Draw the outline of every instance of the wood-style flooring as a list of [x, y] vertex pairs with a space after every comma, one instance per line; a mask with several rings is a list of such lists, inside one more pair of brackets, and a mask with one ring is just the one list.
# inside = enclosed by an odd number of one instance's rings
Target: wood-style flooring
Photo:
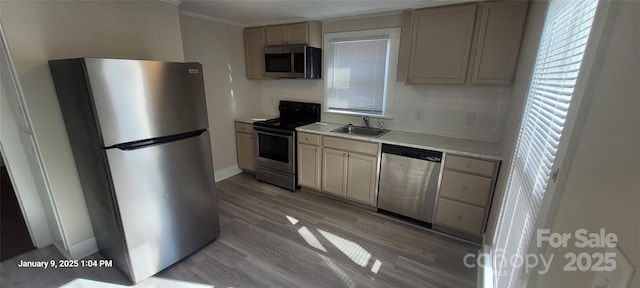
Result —
[[[478, 246], [444, 236], [430, 230], [407, 223], [385, 215], [348, 205], [307, 192], [291, 192], [257, 181], [250, 175], [241, 174], [217, 183], [219, 198], [221, 237], [187, 258], [139, 284], [140, 287], [352, 287], [476, 287], [476, 270], [464, 267], [463, 258], [466, 253], [477, 253]], [[0, 287], [121, 287], [128, 284], [127, 279], [116, 268], [75, 268], [59, 269], [17, 268], [20, 260], [31, 261], [63, 258], [53, 246], [18, 256], [0, 263]], [[102, 259], [98, 252], [89, 258]]]

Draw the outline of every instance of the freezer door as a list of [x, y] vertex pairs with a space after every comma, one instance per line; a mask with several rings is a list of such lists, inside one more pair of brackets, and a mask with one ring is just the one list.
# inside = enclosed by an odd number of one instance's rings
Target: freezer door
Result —
[[113, 145], [140, 140], [159, 137], [208, 128], [206, 105], [202, 69], [201, 65], [197, 63], [172, 63], [168, 62], [115, 59], [85, 58], [85, 71], [97, 117], [96, 121], [102, 137], [103, 147], [109, 147]]
[[131, 266], [131, 279], [136, 283], [158, 272], [195, 251], [217, 237], [220, 234], [216, 193], [214, 189], [214, 173], [210, 149], [209, 131], [198, 136], [168, 143], [148, 146], [133, 150], [107, 149], [107, 158], [117, 204], [122, 223]]

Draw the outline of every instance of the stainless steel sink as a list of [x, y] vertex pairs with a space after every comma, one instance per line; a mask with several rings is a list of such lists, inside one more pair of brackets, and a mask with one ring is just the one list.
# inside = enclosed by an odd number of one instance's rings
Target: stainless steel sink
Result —
[[384, 129], [371, 127], [361, 126], [354, 126], [350, 124], [342, 127], [336, 128], [330, 132], [343, 133], [341, 134], [356, 135], [363, 136], [378, 137], [388, 132], [388, 129]]

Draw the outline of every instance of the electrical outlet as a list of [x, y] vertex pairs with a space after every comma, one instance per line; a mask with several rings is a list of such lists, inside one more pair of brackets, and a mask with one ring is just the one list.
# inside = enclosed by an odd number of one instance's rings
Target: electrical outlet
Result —
[[476, 113], [472, 112], [466, 112], [464, 122], [465, 125], [469, 126], [473, 126], [475, 123], [476, 117]]

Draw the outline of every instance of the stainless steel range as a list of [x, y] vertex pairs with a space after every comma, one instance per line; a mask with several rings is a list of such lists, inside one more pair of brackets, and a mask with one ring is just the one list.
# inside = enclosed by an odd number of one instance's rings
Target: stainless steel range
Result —
[[254, 122], [254, 129], [256, 134], [257, 150], [256, 180], [266, 182], [293, 191], [297, 189], [296, 133], [295, 128], [320, 121], [321, 105], [317, 103], [312, 103], [285, 101], [280, 101], [279, 106], [280, 118], [272, 119], [264, 121]]

